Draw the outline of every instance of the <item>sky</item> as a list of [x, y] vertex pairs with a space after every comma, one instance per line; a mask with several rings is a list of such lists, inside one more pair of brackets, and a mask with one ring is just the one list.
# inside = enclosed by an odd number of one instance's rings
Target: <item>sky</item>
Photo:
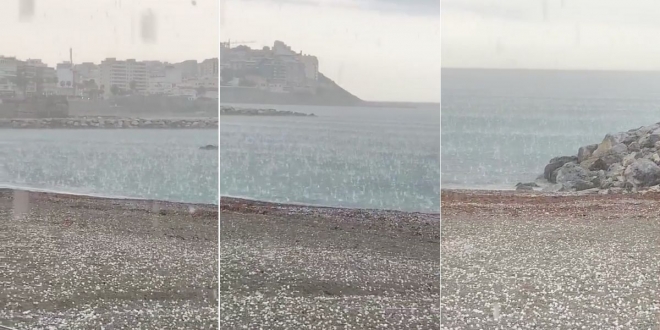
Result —
[[[218, 0], [195, 0], [193, 5], [193, 0], [68, 0], [64, 1], [42, 0], [3, 0], [0, 12], [0, 31], [3, 31], [1, 39], [0, 56], [15, 56], [21, 59], [41, 59], [50, 66], [69, 60], [69, 48], [73, 47], [74, 63], [88, 61], [97, 63], [108, 57], [114, 57], [120, 59], [132, 58], [140, 60], [160, 60], [174, 62], [190, 59], [201, 60], [218, 56], [219, 50], [217, 41], [219, 37]], [[154, 24], [146, 27], [144, 36], [141, 23], [143, 16], [148, 17], [149, 12], [154, 19]], [[21, 10], [21, 1], [34, 3], [33, 10]]]
[[618, 1], [607, 0], [442, 0], [442, 53], [443, 67], [547, 69], [612, 70], [660, 70], [660, 43], [657, 38], [660, 33], [660, 21], [656, 18], [660, 9], [660, 2], [653, 0]]
[[222, 40], [247, 41], [246, 45], [255, 48], [272, 45], [275, 40], [280, 40], [291, 46], [293, 50], [317, 56], [319, 60], [319, 71], [356, 96], [369, 101], [435, 102], [440, 102], [440, 72], [441, 66], [440, 33], [440, 0], [220, 0], [220, 35]]

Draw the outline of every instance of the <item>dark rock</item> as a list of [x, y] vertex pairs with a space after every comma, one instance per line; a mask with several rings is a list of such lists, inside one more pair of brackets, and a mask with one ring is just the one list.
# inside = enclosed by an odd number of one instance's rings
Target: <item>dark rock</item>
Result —
[[625, 169], [624, 174], [626, 184], [631, 183], [634, 188], [641, 187], [648, 187], [660, 184], [660, 167], [652, 161], [647, 159], [637, 159]]
[[564, 156], [560, 157], [556, 157], [550, 160], [549, 164], [545, 166], [544, 173], [544, 178], [552, 183], [557, 183], [556, 178], [556, 171], [563, 166], [568, 163], [577, 162], [578, 158], [577, 156]]
[[655, 129], [647, 135], [646, 135], [639, 139], [639, 143], [641, 147], [652, 148], [654, 147], [656, 142], [660, 141], [660, 129]]
[[605, 181], [601, 182], [600, 188], [603, 189], [607, 189], [613, 187], [614, 183], [612, 178], [607, 178]]
[[628, 150], [631, 151], [640, 151], [641, 149], [641, 147], [637, 141], [634, 141], [628, 145]]
[[591, 144], [593, 145], [584, 146], [579, 148], [577, 158], [577, 162], [580, 163], [589, 158], [598, 147], [598, 144]]
[[607, 180], [606, 174], [604, 170], [601, 170], [594, 173], [596, 174], [592, 177], [591, 182], [596, 187], [601, 187]]
[[608, 165], [606, 161], [601, 158], [595, 158], [597, 159], [592, 159], [586, 162], [583, 162], [584, 166], [582, 167], [584, 167], [591, 171], [607, 170], [608, 169], [610, 165]]
[[200, 150], [218, 150], [218, 146], [216, 145], [208, 145], [200, 147]]
[[556, 182], [562, 184], [566, 189], [575, 190], [579, 189], [581, 190], [593, 188], [595, 187], [591, 180], [590, 176], [591, 172], [578, 165], [574, 163], [567, 163], [557, 171]]
[[576, 192], [577, 191], [581, 191], [589, 189], [596, 188], [597, 186], [593, 183], [589, 181], [583, 180], [576, 180], [572, 185]]
[[612, 164], [608, 169], [606, 175], [608, 177], [613, 177], [622, 175], [625, 169], [621, 164], [615, 163], [617, 164]]
[[519, 191], [531, 191], [535, 189], [533, 188], [539, 188], [539, 185], [533, 182], [529, 183], [520, 183], [516, 184], [516, 190]]
[[613, 164], [621, 162], [628, 151], [627, 145], [620, 143], [611, 147], [599, 149], [594, 153], [594, 157], [588, 159], [582, 162], [581, 166], [587, 169], [594, 171], [602, 170], [606, 170]]

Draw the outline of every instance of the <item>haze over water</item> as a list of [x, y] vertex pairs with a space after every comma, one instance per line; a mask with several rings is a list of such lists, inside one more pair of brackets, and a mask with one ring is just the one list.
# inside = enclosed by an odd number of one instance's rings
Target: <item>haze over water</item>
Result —
[[575, 154], [580, 146], [601, 142], [606, 134], [660, 122], [660, 72], [621, 72], [453, 69], [442, 69], [442, 188], [469, 188], [512, 189], [517, 182], [533, 181], [552, 157]]
[[319, 117], [241, 117], [223, 116], [220, 122], [220, 161], [221, 195], [242, 197], [270, 201], [346, 207], [389, 209], [412, 211], [439, 212], [439, 136], [439, 110], [434, 106], [418, 109], [342, 107], [236, 105], [241, 107], [272, 108], [315, 114]]

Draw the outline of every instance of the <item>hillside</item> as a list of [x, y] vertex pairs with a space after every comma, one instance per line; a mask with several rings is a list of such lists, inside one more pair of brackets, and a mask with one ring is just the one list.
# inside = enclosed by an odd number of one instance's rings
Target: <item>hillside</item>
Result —
[[247, 104], [268, 104], [291, 105], [308, 105], [331, 106], [356, 106], [364, 103], [361, 99], [347, 91], [326, 76], [319, 72], [319, 86], [316, 94], [296, 93], [278, 93], [261, 90], [255, 88], [237, 87], [220, 87], [220, 98], [222, 103]]

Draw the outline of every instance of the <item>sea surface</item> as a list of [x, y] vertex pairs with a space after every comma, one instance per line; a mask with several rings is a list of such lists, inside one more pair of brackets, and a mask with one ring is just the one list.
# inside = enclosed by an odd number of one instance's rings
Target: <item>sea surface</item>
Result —
[[220, 161], [221, 195], [277, 202], [357, 208], [367, 208], [430, 212], [440, 212], [440, 115], [438, 106], [415, 109], [341, 107], [234, 105], [238, 107], [271, 108], [316, 114], [318, 117], [254, 117], [220, 116]]
[[552, 157], [564, 155], [576, 155], [580, 146], [601, 142], [605, 135], [660, 122], [660, 72], [606, 72], [572, 71], [493, 70], [442, 69], [442, 188], [495, 189], [512, 189], [516, 183], [532, 181], [543, 172], [544, 167]]
[[218, 204], [218, 152], [199, 150], [200, 146], [218, 143], [218, 130], [91, 130], [0, 130], [0, 187], [23, 188], [45, 191], [112, 197], [150, 199], [197, 203]]

